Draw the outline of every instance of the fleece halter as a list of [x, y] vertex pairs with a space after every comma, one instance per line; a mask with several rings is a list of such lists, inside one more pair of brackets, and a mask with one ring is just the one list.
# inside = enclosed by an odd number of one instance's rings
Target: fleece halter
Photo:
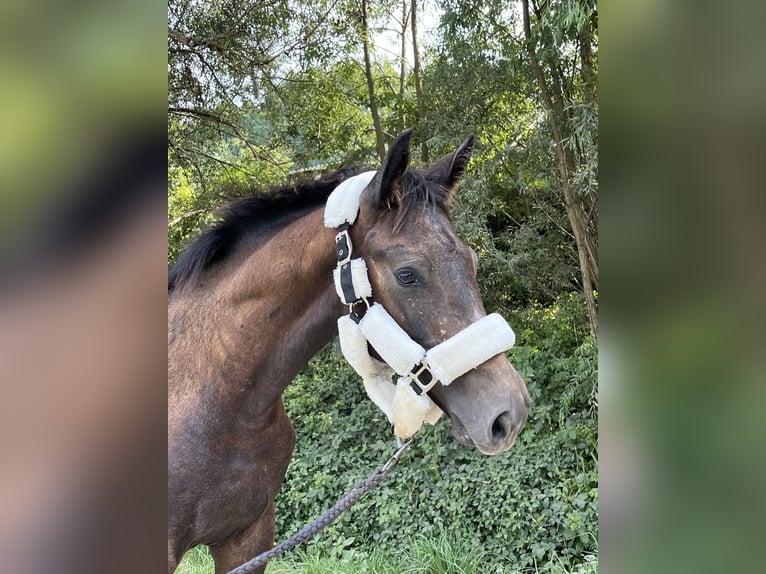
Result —
[[[447, 385], [467, 372], [513, 346], [516, 336], [504, 319], [496, 313], [483, 317], [445, 341], [427, 350], [412, 339], [379, 303], [370, 303], [372, 288], [368, 277], [366, 262], [361, 258], [352, 259], [353, 248], [349, 232], [358, 215], [360, 196], [377, 172], [369, 171], [345, 180], [329, 195], [324, 214], [324, 225], [329, 228], [337, 228], [336, 243], [337, 266], [333, 273], [336, 291], [341, 301], [349, 307], [349, 314], [337, 319], [341, 349], [348, 362], [362, 377], [367, 395], [383, 412], [394, 426], [396, 437], [407, 439], [416, 433], [425, 421], [433, 425], [442, 412], [427, 394], [437, 384]], [[354, 312], [354, 307], [363, 302], [367, 309], [361, 317]], [[379, 361], [369, 354], [368, 342], [384, 361]], [[394, 374], [399, 374], [397, 384], [391, 382]]]

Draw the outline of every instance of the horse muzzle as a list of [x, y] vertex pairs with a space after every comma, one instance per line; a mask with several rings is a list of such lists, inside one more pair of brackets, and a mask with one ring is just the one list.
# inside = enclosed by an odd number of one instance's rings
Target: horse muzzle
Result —
[[[467, 446], [474, 447], [484, 454], [489, 455], [499, 454], [511, 448], [527, 421], [530, 398], [523, 379], [502, 355], [490, 361], [486, 368], [481, 368], [463, 377], [450, 386], [439, 400], [448, 409], [453, 428], [453, 434], [458, 441]], [[502, 371], [504, 376], [498, 377], [498, 371]]]

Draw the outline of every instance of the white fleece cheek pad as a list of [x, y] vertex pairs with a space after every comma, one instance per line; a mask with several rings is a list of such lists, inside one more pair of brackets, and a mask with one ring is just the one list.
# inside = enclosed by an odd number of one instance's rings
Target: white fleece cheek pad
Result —
[[432, 404], [431, 409], [426, 413], [424, 421], [425, 422], [431, 425], [434, 425], [443, 413], [441, 409], [431, 400]]
[[418, 395], [412, 388], [410, 379], [402, 377], [398, 379], [393, 399], [394, 434], [403, 439], [407, 439], [414, 435], [420, 428], [423, 422], [435, 405], [425, 393]]
[[368, 396], [388, 418], [389, 422], [393, 423], [393, 413], [392, 408], [395, 387], [390, 377], [395, 373], [388, 365], [376, 360], [369, 355], [367, 347], [367, 342], [357, 324], [347, 316], [343, 316], [338, 319], [338, 326], [341, 349], [349, 364], [362, 376], [365, 389]]
[[391, 375], [395, 372], [389, 366], [371, 357], [368, 352], [367, 341], [359, 326], [346, 315], [338, 319], [339, 336], [342, 352], [351, 366], [362, 376], [366, 392], [369, 397], [387, 417], [394, 426], [395, 436], [406, 439], [416, 433], [424, 421], [434, 425], [443, 412], [425, 395], [417, 395], [408, 383], [407, 379], [402, 378], [396, 387], [391, 380]]
[[[410, 338], [381, 305], [376, 303], [367, 312], [359, 324], [364, 335], [373, 347], [389, 366], [401, 375], [406, 375], [425, 355], [425, 349]], [[417, 432], [426, 418], [435, 421], [441, 412], [426, 394], [419, 395], [412, 389], [409, 379], [403, 377], [398, 380], [394, 394], [391, 409], [393, 413], [394, 435], [406, 440]]]
[[361, 330], [372, 346], [388, 365], [400, 375], [405, 376], [426, 354], [424, 348], [410, 338], [379, 303], [375, 303], [366, 312], [360, 323]]
[[335, 188], [328, 198], [324, 213], [324, 221], [325, 227], [330, 227], [335, 228], [346, 222], [353, 224], [357, 216], [359, 209], [359, 202], [361, 194], [377, 172], [375, 171], [370, 171], [359, 174], [344, 181]]
[[426, 359], [437, 379], [447, 385], [462, 375], [485, 362], [496, 355], [505, 351], [512, 347], [515, 342], [515, 334], [500, 314], [494, 313], [477, 321], [447, 340], [434, 347], [427, 352]]
[[[350, 260], [352, 284], [357, 297], [366, 298], [372, 297], [372, 288], [368, 277], [367, 268], [365, 260], [361, 258]], [[340, 269], [336, 267], [333, 272], [334, 281], [337, 295], [343, 303], [348, 304], [353, 301], [346, 301], [341, 284], [341, 278]]]

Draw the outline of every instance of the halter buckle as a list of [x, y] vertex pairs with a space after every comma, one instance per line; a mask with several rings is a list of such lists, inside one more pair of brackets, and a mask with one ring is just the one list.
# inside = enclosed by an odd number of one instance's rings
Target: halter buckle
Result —
[[410, 378], [412, 387], [416, 394], [420, 395], [424, 392], [428, 392], [439, 382], [437, 378], [431, 370], [430, 367], [425, 359], [416, 364], [407, 376]]
[[350, 262], [353, 247], [349, 232], [350, 226], [347, 222], [338, 227], [338, 232], [335, 238], [336, 246], [336, 258], [339, 266]]

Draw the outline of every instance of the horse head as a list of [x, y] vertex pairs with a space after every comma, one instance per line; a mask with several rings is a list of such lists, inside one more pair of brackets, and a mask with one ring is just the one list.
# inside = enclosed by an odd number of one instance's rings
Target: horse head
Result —
[[[458, 236], [449, 215], [449, 206], [470, 158], [473, 137], [469, 137], [462, 145], [423, 170], [410, 169], [410, 131], [402, 134], [392, 145], [384, 164], [361, 195], [359, 217], [355, 226], [355, 250], [365, 258], [375, 302], [380, 303], [413, 340], [426, 349], [431, 349], [486, 316], [476, 277], [478, 257]], [[478, 448], [483, 454], [494, 455], [510, 448], [526, 421], [530, 399], [525, 383], [503, 353], [499, 353], [446, 385], [438, 384], [429, 390], [429, 396], [451, 418], [454, 435], [461, 443]]]

